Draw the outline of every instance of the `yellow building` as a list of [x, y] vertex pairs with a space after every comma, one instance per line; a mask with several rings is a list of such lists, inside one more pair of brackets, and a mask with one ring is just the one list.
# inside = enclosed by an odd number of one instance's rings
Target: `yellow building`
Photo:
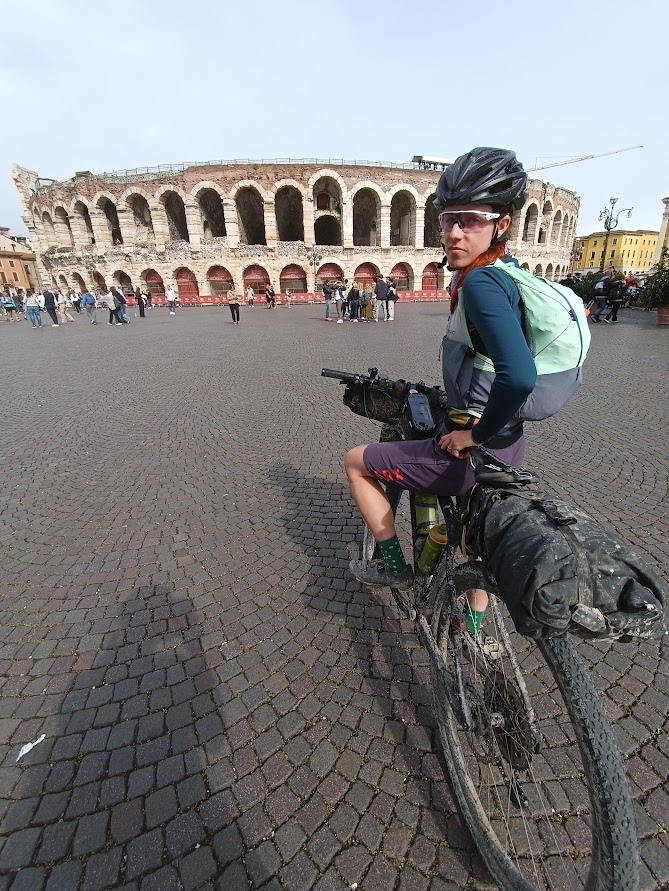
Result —
[[604, 268], [612, 267], [617, 271], [634, 274], [648, 273], [653, 265], [659, 234], [656, 230], [621, 230], [617, 229], [610, 232], [607, 240], [607, 234], [604, 230], [585, 236], [577, 236], [574, 243], [572, 265], [572, 271], [581, 273], [596, 272], [602, 267], [602, 259]]
[[39, 280], [35, 266], [35, 255], [26, 239], [10, 236], [8, 227], [0, 227], [0, 292], [7, 290], [13, 294], [31, 289], [38, 287]]

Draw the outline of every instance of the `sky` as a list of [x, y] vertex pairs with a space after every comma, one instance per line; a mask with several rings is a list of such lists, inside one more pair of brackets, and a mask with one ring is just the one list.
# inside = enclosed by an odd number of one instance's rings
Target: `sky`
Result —
[[306, 158], [408, 162], [416, 154], [452, 158], [479, 144], [512, 148], [526, 167], [638, 145], [639, 149], [545, 170], [535, 175], [574, 191], [581, 197], [578, 235], [602, 228], [597, 216], [614, 194], [620, 197], [616, 209], [634, 208], [631, 218], [621, 217], [620, 228], [658, 229], [669, 188], [669, 130], [666, 111], [666, 40], [669, 6], [664, 0], [567, 0], [548, 4], [537, 0], [413, 3], [390, 0], [283, 0], [282, 4], [261, 0], [161, 0], [0, 0], [4, 49], [0, 57], [0, 107], [4, 126], [0, 142], [0, 224], [26, 235], [11, 169], [14, 162], [50, 178], [67, 180], [77, 170], [100, 172], [198, 160]]

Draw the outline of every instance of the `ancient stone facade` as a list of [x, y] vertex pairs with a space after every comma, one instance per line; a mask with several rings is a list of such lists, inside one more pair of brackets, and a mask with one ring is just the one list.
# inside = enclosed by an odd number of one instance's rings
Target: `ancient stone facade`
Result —
[[[232, 285], [240, 294], [250, 285], [260, 292], [269, 280], [277, 291], [287, 289], [310, 300], [324, 278], [342, 277], [370, 282], [379, 274], [396, 278], [399, 289], [425, 297], [442, 295], [443, 275], [436, 265], [442, 258], [438, 220], [432, 201], [439, 172], [406, 165], [290, 161], [286, 162], [216, 162], [101, 175], [82, 173], [65, 182], [40, 179], [39, 174], [16, 165], [13, 171], [44, 284], [76, 288], [116, 284], [128, 291], [139, 285], [159, 296], [170, 283], [185, 301], [222, 297]], [[552, 278], [561, 276], [568, 267], [580, 201], [573, 192], [532, 178], [525, 206], [514, 217], [511, 247], [522, 266]]]

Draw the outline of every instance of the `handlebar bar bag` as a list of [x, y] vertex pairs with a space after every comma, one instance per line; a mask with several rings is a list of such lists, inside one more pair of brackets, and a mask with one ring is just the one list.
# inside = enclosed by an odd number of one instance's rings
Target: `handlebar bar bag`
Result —
[[659, 640], [665, 632], [664, 610], [667, 596], [666, 584], [633, 550], [626, 541], [603, 527], [581, 510], [560, 501], [520, 494], [514, 489], [502, 490], [476, 485], [469, 495], [464, 509], [468, 523], [466, 534], [467, 549], [482, 560], [489, 579], [495, 582], [518, 631], [530, 637], [548, 637], [568, 631], [585, 638], [633, 637]]
[[356, 414], [386, 424], [397, 424], [400, 416], [400, 402], [388, 394], [361, 382], [346, 384], [343, 399], [344, 404]]

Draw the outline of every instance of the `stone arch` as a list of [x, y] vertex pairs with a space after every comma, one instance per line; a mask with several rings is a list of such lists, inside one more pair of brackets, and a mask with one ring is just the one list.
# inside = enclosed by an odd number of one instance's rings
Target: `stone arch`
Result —
[[274, 198], [282, 188], [289, 187], [295, 188], [300, 194], [302, 198], [306, 200], [308, 197], [308, 192], [302, 184], [296, 180], [289, 178], [288, 178], [275, 182], [268, 194]]
[[259, 245], [266, 245], [266, 239], [263, 198], [260, 190], [254, 185], [247, 185], [236, 190], [235, 199], [239, 229], [240, 244]]
[[542, 216], [539, 227], [538, 240], [537, 244], [548, 244], [550, 236], [550, 231], [553, 209], [552, 202], [548, 200], [544, 202], [542, 210]]
[[284, 267], [280, 274], [280, 291], [285, 292], [288, 288], [293, 293], [307, 293], [307, 273], [304, 268], [296, 264], [291, 264]]
[[304, 242], [303, 199], [303, 192], [291, 184], [286, 184], [277, 189], [274, 199], [278, 241], [289, 242]]
[[536, 235], [536, 230], [539, 210], [538, 206], [534, 201], [527, 206], [525, 210], [524, 222], [521, 241], [525, 242], [534, 243]]
[[141, 273], [140, 277], [146, 289], [151, 296], [154, 297], [164, 296], [165, 292], [164, 282], [162, 277], [153, 267], [145, 270]]
[[436, 262], [433, 262], [426, 265], [422, 273], [421, 290], [430, 292], [431, 291], [437, 291], [439, 287], [440, 270]]
[[401, 262], [394, 265], [389, 274], [389, 278], [393, 281], [397, 290], [399, 291], [414, 290], [414, 277], [413, 268], [407, 262]]
[[209, 286], [209, 290], [212, 295], [217, 296], [224, 295], [230, 290], [234, 288], [233, 279], [231, 274], [227, 268], [219, 265], [215, 265], [210, 268], [207, 273], [207, 279]]
[[112, 245], [119, 245], [123, 244], [123, 239], [120, 226], [117, 207], [115, 202], [111, 196], [105, 193], [98, 193], [94, 200], [93, 205], [99, 209], [104, 216], [106, 222], [109, 235], [108, 243]]
[[353, 246], [376, 246], [380, 244], [381, 208], [381, 194], [378, 188], [372, 184], [358, 184], [351, 192], [353, 203]]
[[369, 291], [376, 282], [380, 275], [380, 271], [377, 265], [372, 262], [368, 261], [360, 264], [356, 267], [354, 274], [354, 280], [365, 287]]
[[533, 274], [536, 276], [541, 276], [543, 275], [542, 266], [541, 264], [537, 264], [534, 269]]
[[61, 206], [54, 207], [54, 225], [57, 237], [61, 245], [74, 249], [75, 244], [69, 217], [65, 209]]
[[75, 290], [78, 289], [80, 293], [84, 293], [87, 289], [87, 287], [84, 278], [81, 274], [77, 272], [72, 272], [72, 279], [74, 283]]
[[193, 298], [199, 296], [199, 287], [196, 275], [189, 267], [180, 267], [174, 271], [173, 275], [176, 285], [179, 298]]
[[44, 211], [41, 218], [42, 226], [48, 247], [57, 246], [58, 242], [52, 218], [48, 211]]
[[397, 188], [391, 198], [390, 213], [390, 246], [407, 246], [415, 243], [416, 213], [416, 203], [415, 190], [411, 191], [406, 188]]
[[198, 202], [202, 222], [203, 240], [207, 241], [228, 236], [227, 232], [222, 190], [214, 184], [202, 183], [195, 195]]
[[96, 286], [101, 289], [103, 293], [107, 293], [108, 291], [106, 280], [102, 273], [96, 270], [93, 274], [93, 280]]
[[550, 279], [552, 279], [554, 272], [553, 264], [549, 263], [546, 268], [545, 274], [545, 278]]
[[119, 208], [125, 205], [131, 213], [135, 229], [134, 243], [140, 245], [145, 243], [151, 239], [155, 239], [155, 233], [151, 211], [148, 198], [140, 192], [134, 191], [126, 195], [126, 197], [119, 202]]
[[529, 272], [530, 270], [529, 264], [526, 262], [522, 264], [521, 263], [521, 268]]
[[190, 237], [186, 215], [184, 198], [180, 190], [167, 186], [161, 188], [156, 194], [157, 199], [163, 205], [168, 224], [169, 238], [170, 241], [183, 241], [190, 242]]
[[334, 281], [339, 279], [343, 281], [344, 277], [344, 273], [340, 265], [335, 262], [328, 261], [320, 266], [316, 273], [316, 278], [315, 282], [317, 290], [320, 289], [326, 280]]
[[72, 203], [71, 208], [71, 216], [79, 220], [87, 239], [87, 244], [95, 244], [96, 242], [89, 209], [85, 201], [80, 198], [75, 198]]
[[424, 243], [424, 248], [440, 248], [443, 238], [441, 228], [438, 217], [438, 211], [433, 202], [436, 197], [436, 193], [432, 193], [427, 198], [425, 202]]
[[58, 286], [61, 293], [65, 293], [69, 291], [70, 287], [66, 277], [63, 273], [58, 276]]
[[559, 247], [561, 238], [561, 233], [563, 221], [561, 209], [558, 209], [555, 214], [552, 225], [551, 234], [551, 242], [555, 247]]
[[317, 217], [314, 224], [315, 245], [334, 246], [342, 246], [342, 228], [340, 219], [328, 213]]
[[256, 264], [251, 264], [244, 269], [243, 274], [243, 278], [244, 290], [251, 286], [256, 294], [264, 294], [266, 286], [270, 283], [270, 276], [263, 266]]
[[123, 270], [118, 270], [113, 275], [116, 286], [122, 290], [125, 296], [134, 296], [134, 288], [132, 282], [131, 276]]
[[314, 204], [316, 207], [316, 188], [320, 180], [333, 180], [337, 187], [334, 192], [338, 193], [340, 203], [350, 197], [345, 182], [339, 173], [334, 170], [326, 168], [322, 168], [315, 172], [310, 178], [308, 182], [308, 190], [314, 199]]
[[570, 231], [571, 220], [568, 212], [566, 212], [564, 216], [562, 228], [561, 240], [560, 242], [561, 246], [567, 247], [569, 243]]

